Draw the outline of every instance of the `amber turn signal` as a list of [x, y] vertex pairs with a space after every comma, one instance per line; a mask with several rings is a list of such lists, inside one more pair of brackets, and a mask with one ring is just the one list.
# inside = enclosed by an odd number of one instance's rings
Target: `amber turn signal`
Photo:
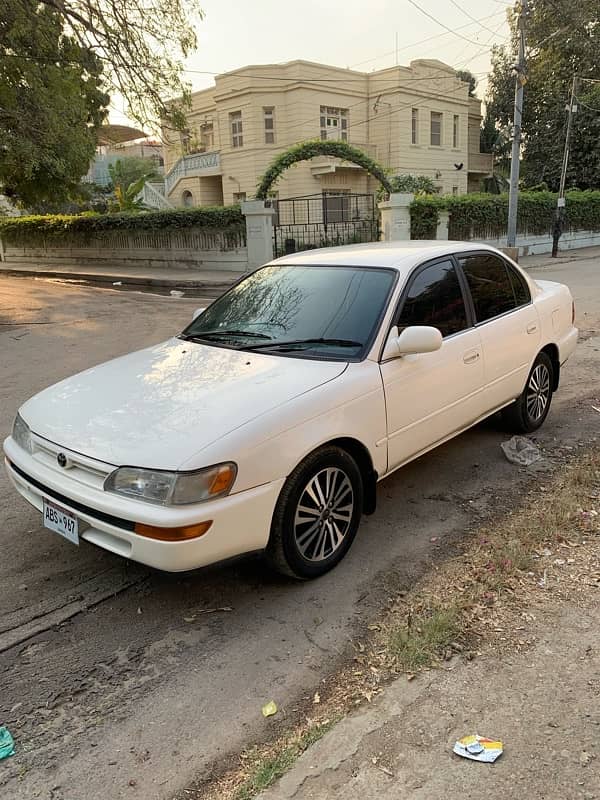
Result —
[[183, 541], [197, 538], [205, 534], [210, 528], [212, 524], [212, 520], [196, 524], [171, 528], [157, 527], [140, 523], [135, 523], [135, 531], [138, 535], [157, 540], [166, 541]]
[[222, 493], [230, 488], [236, 476], [236, 471], [234, 466], [230, 464], [225, 464], [220, 468], [211, 485], [209, 491], [209, 495], [217, 495]]

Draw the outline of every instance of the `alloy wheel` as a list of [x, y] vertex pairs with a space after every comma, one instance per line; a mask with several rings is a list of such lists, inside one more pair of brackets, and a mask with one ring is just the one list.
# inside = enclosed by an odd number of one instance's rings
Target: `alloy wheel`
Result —
[[315, 474], [309, 481], [301, 493], [294, 518], [294, 536], [299, 551], [305, 559], [315, 562], [327, 559], [341, 546], [350, 527], [354, 509], [354, 493], [350, 479], [344, 471], [337, 467], [328, 467]]
[[546, 411], [549, 401], [551, 392], [550, 385], [550, 374], [546, 364], [540, 363], [535, 368], [531, 374], [527, 389], [526, 399], [527, 413], [532, 421], [536, 422], [542, 418]]

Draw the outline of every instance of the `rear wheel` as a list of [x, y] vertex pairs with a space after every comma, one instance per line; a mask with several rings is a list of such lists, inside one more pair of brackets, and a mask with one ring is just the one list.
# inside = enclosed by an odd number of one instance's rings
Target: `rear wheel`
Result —
[[281, 492], [273, 517], [267, 555], [270, 564], [279, 572], [300, 579], [308, 579], [320, 576], [339, 563], [350, 547], [358, 529], [363, 506], [363, 486], [360, 472], [353, 458], [344, 450], [335, 446], [327, 446], [309, 455], [290, 475]]
[[538, 429], [543, 423], [549, 411], [553, 394], [554, 378], [554, 368], [551, 360], [545, 352], [540, 352], [533, 365], [523, 392], [517, 400], [502, 412], [503, 418], [508, 428], [517, 433], [530, 433]]

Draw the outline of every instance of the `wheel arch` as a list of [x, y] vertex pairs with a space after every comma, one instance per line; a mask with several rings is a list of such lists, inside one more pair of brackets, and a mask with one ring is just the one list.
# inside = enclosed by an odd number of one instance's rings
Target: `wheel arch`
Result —
[[542, 348], [540, 352], [544, 352], [551, 360], [553, 368], [553, 392], [558, 389], [560, 378], [560, 364], [559, 351], [557, 345], [553, 343], [548, 343]]
[[360, 471], [363, 482], [364, 497], [363, 504], [363, 513], [368, 515], [374, 513], [376, 506], [376, 488], [378, 475], [374, 468], [371, 455], [367, 447], [357, 439], [350, 437], [339, 437], [322, 443], [316, 450], [320, 449], [327, 446], [336, 446], [346, 451], [355, 461]]

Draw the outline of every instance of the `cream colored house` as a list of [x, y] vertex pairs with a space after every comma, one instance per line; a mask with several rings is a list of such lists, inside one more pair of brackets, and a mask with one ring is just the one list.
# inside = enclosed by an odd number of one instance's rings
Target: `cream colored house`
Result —
[[[441, 193], [461, 194], [478, 188], [479, 180], [491, 171], [491, 156], [479, 153], [480, 100], [468, 97], [468, 85], [460, 81], [452, 68], [436, 60], [415, 60], [407, 67], [399, 66], [367, 73], [299, 60], [282, 64], [249, 66], [217, 76], [213, 88], [193, 93], [188, 130], [182, 134], [163, 129], [165, 173], [164, 196], [170, 206], [228, 204], [253, 197], [260, 177], [276, 155], [297, 142], [315, 138], [344, 140], [360, 148], [394, 173], [432, 176]], [[363, 169], [331, 157], [320, 157], [290, 167], [274, 188], [279, 199], [327, 193], [372, 193], [378, 185]]]

